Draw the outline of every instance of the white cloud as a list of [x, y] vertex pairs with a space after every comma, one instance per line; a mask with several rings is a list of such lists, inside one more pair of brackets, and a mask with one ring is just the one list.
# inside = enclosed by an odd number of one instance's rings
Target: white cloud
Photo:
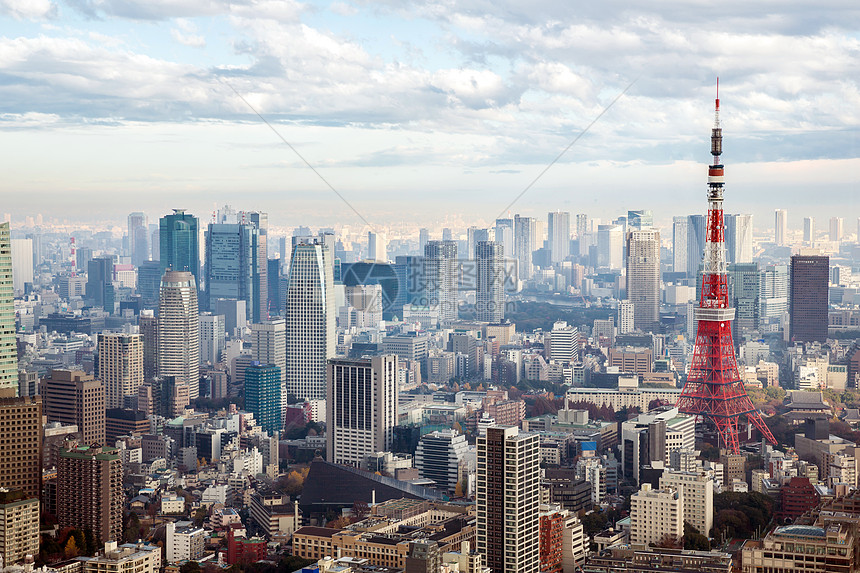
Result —
[[17, 19], [43, 19], [56, 17], [57, 13], [57, 8], [55, 3], [50, 0], [0, 0], [0, 14], [6, 14]]
[[171, 29], [171, 35], [178, 43], [191, 47], [205, 47], [206, 43], [205, 38], [197, 33], [197, 27], [191, 22], [184, 18], [180, 18], [175, 20], [176, 27]]

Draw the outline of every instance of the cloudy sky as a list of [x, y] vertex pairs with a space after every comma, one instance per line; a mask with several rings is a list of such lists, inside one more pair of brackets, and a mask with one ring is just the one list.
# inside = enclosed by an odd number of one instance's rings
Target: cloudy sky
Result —
[[852, 0], [761, 0], [633, 2], [583, 2], [491, 0], [309, 1], [267, 0], [0, 0], [0, 145], [3, 149], [2, 208], [15, 218], [42, 212], [47, 217], [122, 217], [132, 209], [156, 216], [178, 206], [206, 214], [216, 202], [265, 211], [282, 224], [362, 224], [358, 216], [253, 112], [253, 107], [371, 224], [391, 222], [491, 221], [621, 93], [630, 88], [510, 210], [538, 216], [553, 208], [612, 218], [630, 208], [653, 208], [658, 220], [703, 210], [715, 77], [720, 76], [727, 186], [726, 211], [755, 213], [757, 227], [771, 227], [773, 208], [788, 208], [793, 226], [805, 215], [860, 217], [860, 4]]

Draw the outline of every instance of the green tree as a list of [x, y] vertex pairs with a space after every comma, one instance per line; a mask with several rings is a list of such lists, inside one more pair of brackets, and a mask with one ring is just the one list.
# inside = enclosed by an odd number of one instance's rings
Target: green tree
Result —
[[95, 555], [99, 548], [99, 544], [95, 537], [94, 533], [90, 528], [86, 528], [84, 531], [85, 544], [86, 548], [86, 555], [91, 556]]
[[198, 562], [194, 561], [190, 561], [183, 564], [180, 568], [180, 573], [200, 573], [202, 570]]
[[707, 537], [703, 535], [694, 527], [687, 522], [684, 523], [683, 549], [687, 550], [710, 551], [710, 542]]

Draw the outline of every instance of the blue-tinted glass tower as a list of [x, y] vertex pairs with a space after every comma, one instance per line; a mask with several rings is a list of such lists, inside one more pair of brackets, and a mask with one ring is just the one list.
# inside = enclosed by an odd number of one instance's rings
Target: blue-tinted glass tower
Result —
[[175, 271], [184, 271], [191, 272], [194, 277], [196, 284], [200, 287], [199, 273], [200, 265], [199, 257], [198, 220], [195, 216], [185, 213], [184, 209], [175, 209], [173, 214], [164, 216], [160, 220], [160, 271], [162, 275], [169, 268]]
[[255, 361], [245, 370], [245, 407], [254, 414], [256, 420], [264, 430], [271, 436], [282, 430], [281, 397], [281, 373], [280, 368], [272, 364], [264, 365]]

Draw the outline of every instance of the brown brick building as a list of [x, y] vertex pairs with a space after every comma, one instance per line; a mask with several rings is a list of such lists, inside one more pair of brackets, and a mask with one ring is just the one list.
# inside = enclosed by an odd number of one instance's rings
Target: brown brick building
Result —
[[101, 542], [121, 540], [124, 497], [122, 487], [122, 464], [120, 456], [114, 448], [82, 446], [71, 450], [63, 450], [60, 455], [57, 479], [57, 516], [60, 527], [73, 527], [83, 530], [90, 529]]
[[42, 421], [42, 401], [40, 397], [0, 398], [0, 474], [0, 486], [12, 490], [22, 490], [27, 498], [38, 498], [40, 494], [41, 475]]

